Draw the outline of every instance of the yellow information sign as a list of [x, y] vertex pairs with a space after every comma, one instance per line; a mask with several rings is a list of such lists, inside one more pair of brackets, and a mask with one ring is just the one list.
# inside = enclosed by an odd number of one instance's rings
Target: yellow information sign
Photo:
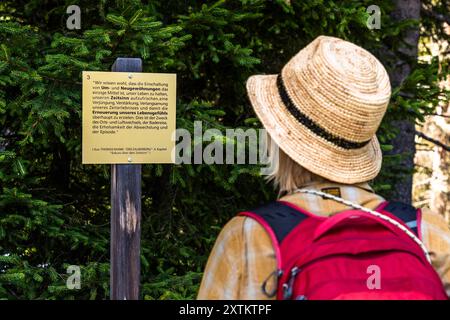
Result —
[[82, 108], [82, 164], [89, 164], [152, 163], [172, 163], [172, 151], [175, 143], [172, 138], [176, 124], [176, 75], [159, 73], [100, 72], [84, 71], [82, 85], [83, 89]]

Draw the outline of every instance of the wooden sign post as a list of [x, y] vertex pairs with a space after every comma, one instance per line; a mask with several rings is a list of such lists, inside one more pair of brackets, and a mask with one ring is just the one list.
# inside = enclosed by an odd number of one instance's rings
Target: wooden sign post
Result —
[[[110, 298], [113, 300], [139, 300], [140, 272], [140, 245], [141, 223], [141, 164], [111, 164], [111, 236], [110, 253], [111, 257], [110, 276]], [[112, 67], [112, 72], [142, 72], [142, 60], [138, 58], [117, 58]]]
[[82, 164], [111, 164], [111, 193], [110, 298], [116, 300], [139, 300], [140, 270], [141, 201], [141, 175], [142, 163], [173, 163], [172, 152], [175, 146], [173, 136], [176, 126], [176, 74], [160, 73], [142, 73], [142, 61], [138, 58], [117, 58], [112, 67], [112, 72], [90, 71], [83, 71], [82, 146]]

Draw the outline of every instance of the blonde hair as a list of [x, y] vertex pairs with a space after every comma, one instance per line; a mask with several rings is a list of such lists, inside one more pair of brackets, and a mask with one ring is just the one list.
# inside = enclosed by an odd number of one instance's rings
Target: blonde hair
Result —
[[279, 189], [279, 197], [283, 196], [283, 195], [292, 193], [296, 189], [300, 188], [310, 183], [328, 181], [325, 178], [313, 173], [300, 165], [293, 160], [280, 148], [276, 144], [270, 137], [268, 133], [266, 139], [268, 154], [268, 158], [270, 166], [270, 171], [265, 179], [268, 181], [272, 181], [275, 187]]

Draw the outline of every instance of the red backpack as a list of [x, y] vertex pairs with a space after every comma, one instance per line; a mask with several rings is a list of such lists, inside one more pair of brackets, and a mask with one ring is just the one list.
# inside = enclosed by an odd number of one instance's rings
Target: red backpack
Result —
[[[276, 201], [255, 210], [239, 213], [256, 220], [263, 226], [272, 239], [277, 259], [277, 271], [262, 284], [262, 289], [269, 297], [277, 295], [277, 299], [313, 300], [344, 299], [354, 299], [358, 300], [373, 299], [419, 300], [426, 299], [448, 300], [443, 284], [419, 245], [400, 228], [386, 221], [361, 210], [350, 210], [328, 217], [314, 215], [288, 202]], [[395, 220], [419, 237], [421, 210], [399, 202], [384, 202], [375, 210]], [[278, 277], [277, 291], [267, 292], [268, 282], [272, 276]]]

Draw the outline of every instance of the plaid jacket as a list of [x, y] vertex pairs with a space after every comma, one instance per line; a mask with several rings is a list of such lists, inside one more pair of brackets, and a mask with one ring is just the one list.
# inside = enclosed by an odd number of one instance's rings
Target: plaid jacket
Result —
[[[275, 253], [270, 239], [263, 227], [251, 218], [238, 216], [231, 219], [222, 230], [218, 237], [208, 260], [197, 298], [202, 299], [229, 299], [234, 300], [243, 299], [258, 300], [271, 299], [262, 292], [262, 284], [276, 268]], [[442, 216], [433, 213], [426, 209], [422, 209], [422, 220], [421, 229], [422, 239], [431, 255], [433, 266], [440, 276], [444, 283], [448, 294], [450, 297], [450, 230], [448, 224]], [[317, 183], [306, 186], [310, 189], [322, 190], [326, 188], [338, 188], [342, 198], [349, 200], [371, 209], [375, 209], [384, 199], [380, 196], [375, 194], [367, 183], [352, 186], [334, 183]], [[329, 216], [351, 208], [337, 202], [314, 195], [298, 193], [286, 196], [281, 199], [290, 202], [315, 214]], [[274, 278], [268, 289], [276, 287]]]

